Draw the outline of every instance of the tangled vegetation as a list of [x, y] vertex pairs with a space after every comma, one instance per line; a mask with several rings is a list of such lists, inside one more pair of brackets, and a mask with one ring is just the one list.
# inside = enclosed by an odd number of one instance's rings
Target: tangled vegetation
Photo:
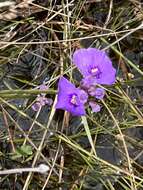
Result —
[[[0, 2], [0, 189], [5, 190], [112, 190], [143, 190], [143, 141], [143, 91], [142, 93], [143, 85], [142, 81], [143, 77], [143, 8], [143, 4], [141, 0], [41, 0], [18, 0], [12, 1], [4, 0]], [[62, 99], [58, 98], [59, 86], [59, 79], [68, 79], [70, 88], [79, 95], [79, 86], [83, 77], [76, 58], [77, 63], [73, 64], [73, 54], [80, 49], [89, 49], [87, 48], [103, 50], [112, 62], [113, 69], [106, 68], [106, 72], [112, 77], [113, 82], [106, 80], [110, 85], [98, 81], [98, 93], [104, 93], [96, 95], [92, 88], [92, 95], [95, 95], [100, 108], [95, 109], [95, 105], [91, 104], [86, 106], [86, 114], [82, 103], [78, 104], [77, 96], [73, 93], [69, 103], [83, 106], [80, 113], [71, 115], [69, 106], [61, 104], [66, 100], [68, 90], [62, 83]], [[61, 101], [57, 107], [63, 109], [56, 109], [57, 100]], [[99, 70], [95, 67], [92, 72], [96, 72]], [[78, 113], [73, 108], [72, 113]], [[115, 74], [116, 69], [116, 78], [114, 82]]]

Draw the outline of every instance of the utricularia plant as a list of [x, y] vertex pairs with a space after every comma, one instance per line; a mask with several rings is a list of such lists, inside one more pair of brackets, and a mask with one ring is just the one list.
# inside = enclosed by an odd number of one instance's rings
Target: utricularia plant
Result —
[[56, 107], [56, 109], [60, 109], [65, 110], [71, 113], [72, 115], [77, 116], [85, 115], [86, 114], [85, 109], [86, 106], [90, 106], [92, 110], [92, 112], [99, 112], [101, 108], [99, 104], [98, 105], [97, 100], [101, 100], [103, 99], [105, 94], [105, 90], [102, 88], [97, 86], [102, 85], [111, 85], [115, 83], [115, 78], [116, 70], [113, 68], [112, 63], [110, 59], [104, 51], [99, 50], [95, 48], [90, 48], [86, 49], [82, 48], [77, 50], [76, 50], [73, 55], [73, 62], [77, 67], [81, 73], [83, 77], [83, 78], [80, 83], [80, 86], [76, 88], [74, 84], [73, 84], [65, 78], [63, 77], [62, 76], [59, 80], [58, 87], [58, 97]]

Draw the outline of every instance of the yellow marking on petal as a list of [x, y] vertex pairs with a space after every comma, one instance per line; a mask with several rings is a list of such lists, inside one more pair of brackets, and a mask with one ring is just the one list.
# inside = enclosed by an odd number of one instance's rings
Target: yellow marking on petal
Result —
[[73, 95], [70, 102], [75, 105], [77, 105], [77, 99], [76, 101], [77, 96], [75, 95]]
[[91, 73], [96, 74], [98, 72], [98, 68], [92, 68], [91, 71]]

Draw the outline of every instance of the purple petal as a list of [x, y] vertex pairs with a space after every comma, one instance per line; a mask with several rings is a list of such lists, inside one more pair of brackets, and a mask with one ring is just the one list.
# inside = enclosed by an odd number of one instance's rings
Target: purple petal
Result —
[[108, 67], [107, 65], [102, 71], [100, 78], [96, 79], [98, 84], [100, 84], [111, 85], [115, 83], [116, 77], [115, 79], [116, 71], [113, 67]]
[[63, 90], [68, 92], [66, 93], [71, 92], [71, 93], [76, 90], [76, 88], [74, 84], [73, 84], [65, 78], [63, 77], [61, 77], [59, 81], [58, 86], [59, 90], [63, 91]]
[[38, 102], [37, 102], [33, 104], [31, 108], [34, 110], [32, 111], [37, 111], [41, 108], [41, 104]]
[[96, 98], [101, 100], [101, 98], [102, 100], [105, 94], [105, 90], [102, 88], [96, 88], [95, 92], [95, 96]]
[[109, 58], [104, 51], [99, 50], [95, 48], [90, 48], [86, 49], [82, 48], [75, 51], [73, 55], [73, 61], [74, 63], [77, 67], [84, 77], [92, 76], [98, 84], [105, 84], [110, 85], [114, 83], [115, 82], [115, 78], [116, 70], [113, 68], [111, 60]]
[[[66, 110], [71, 113], [76, 116], [85, 115], [85, 109], [83, 104], [80, 100], [80, 90], [76, 88], [73, 84], [63, 77], [61, 77], [58, 84], [58, 98], [57, 100], [56, 109], [61, 109]], [[75, 101], [75, 105], [74, 103]]]
[[90, 74], [89, 69], [90, 71], [90, 67], [91, 69], [93, 64], [94, 67], [95, 58], [96, 50], [95, 48], [90, 48], [86, 49], [82, 48], [83, 49], [79, 49], [74, 52], [73, 57], [73, 62], [77, 67], [80, 71], [84, 77], [89, 76]]
[[50, 106], [53, 104], [53, 100], [50, 98], [46, 98], [45, 103], [46, 104]]
[[95, 96], [96, 86], [94, 85], [95, 86], [92, 85], [88, 88], [88, 92], [91, 96]]
[[68, 107], [70, 108], [66, 110], [69, 112], [74, 116], [81, 116], [86, 114], [84, 105], [82, 104], [81, 103], [78, 107], [72, 107], [74, 106]]
[[45, 102], [47, 98], [44, 96], [41, 95], [37, 97], [36, 101], [39, 102], [41, 106], [43, 106], [47, 103]]
[[95, 78], [91, 76], [86, 76], [88, 77], [83, 78], [81, 82], [81, 87], [85, 89], [89, 89], [93, 84], [94, 87], [97, 83]]
[[88, 95], [85, 91], [80, 89], [78, 94], [79, 94], [80, 101], [84, 104], [86, 103], [88, 99]]
[[101, 106], [97, 104], [98, 103], [91, 101], [93, 102], [89, 102], [90, 107], [91, 105], [92, 111], [92, 112], [96, 112], [94, 113], [99, 112], [100, 112], [101, 108]]
[[58, 109], [63, 109], [61, 108], [65, 109], [69, 103], [69, 94], [74, 94], [72, 93], [76, 91], [76, 90], [75, 86], [65, 78], [63, 77], [61, 77], [58, 84], [58, 97], [56, 107]]
[[105, 94], [105, 90], [102, 88], [96, 88], [95, 86], [91, 86], [88, 90], [88, 91], [91, 96], [95, 96], [96, 98], [101, 100], [101, 98], [102, 100]]
[[65, 97], [66, 101], [62, 102], [61, 103], [61, 99], [59, 97], [56, 105], [56, 109], [60, 109], [65, 110], [71, 113], [72, 115], [77, 116], [85, 115], [86, 113], [85, 114], [85, 109], [83, 104], [81, 104], [77, 106], [73, 106], [73, 105], [69, 103], [69, 101], [68, 97]]

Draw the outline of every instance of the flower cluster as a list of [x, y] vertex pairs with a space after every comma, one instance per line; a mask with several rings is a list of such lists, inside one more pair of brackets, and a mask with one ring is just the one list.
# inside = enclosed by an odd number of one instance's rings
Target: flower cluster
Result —
[[86, 115], [85, 114], [85, 105], [88, 101], [88, 104], [92, 109], [93, 112], [99, 112], [101, 108], [99, 107], [101, 106], [96, 103], [96, 99], [99, 100], [103, 99], [103, 98], [105, 94], [105, 90], [96, 86], [101, 85], [111, 85], [115, 83], [115, 77], [116, 71], [113, 67], [111, 61], [104, 51], [99, 50], [95, 48], [90, 48], [86, 49], [82, 48], [75, 51], [73, 55], [73, 62], [77, 67], [81, 73], [83, 77], [83, 78], [80, 83], [80, 87], [76, 88], [73, 84], [63, 77], [60, 78], [58, 86], [58, 98], [56, 106], [57, 109], [61, 109], [66, 110], [76, 116]]
[[[51, 100], [53, 99], [47, 98], [45, 93], [41, 93], [41, 94], [37, 96], [35, 103], [32, 105], [32, 109], [35, 111], [39, 111], [43, 106], [48, 105], [50, 105], [48, 106], [52, 105], [53, 101]], [[39, 86], [38, 87], [39, 90], [48, 90], [48, 86], [43, 83], [44, 84], [42, 84]]]

